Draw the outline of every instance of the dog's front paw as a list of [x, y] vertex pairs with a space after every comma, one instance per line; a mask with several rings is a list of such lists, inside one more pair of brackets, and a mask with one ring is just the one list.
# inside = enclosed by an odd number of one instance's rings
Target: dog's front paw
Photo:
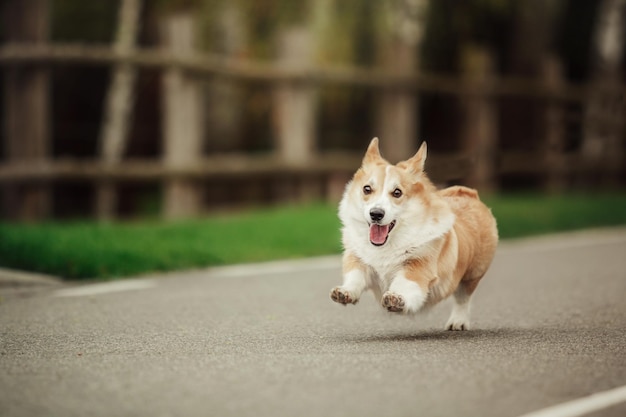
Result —
[[391, 312], [404, 312], [405, 302], [404, 298], [400, 295], [392, 292], [386, 292], [383, 296], [382, 300], [382, 304], [384, 308]]
[[336, 302], [344, 305], [351, 304], [355, 304], [358, 302], [358, 298], [357, 298], [347, 290], [341, 287], [335, 287], [331, 292], [330, 296], [332, 300]]

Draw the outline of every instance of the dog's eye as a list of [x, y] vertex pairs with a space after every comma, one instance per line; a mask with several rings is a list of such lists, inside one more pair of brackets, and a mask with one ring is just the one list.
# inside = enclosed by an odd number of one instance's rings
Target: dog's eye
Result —
[[363, 193], [366, 195], [371, 194], [372, 190], [371, 186], [367, 185], [366, 184], [363, 188]]
[[400, 198], [402, 195], [403, 194], [401, 190], [397, 188], [393, 190], [392, 195], [395, 198]]

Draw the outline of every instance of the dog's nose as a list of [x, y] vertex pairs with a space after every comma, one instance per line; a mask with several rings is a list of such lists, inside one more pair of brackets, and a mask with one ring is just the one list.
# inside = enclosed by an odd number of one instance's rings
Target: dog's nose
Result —
[[375, 208], [370, 210], [370, 216], [372, 220], [377, 222], [381, 220], [382, 220], [385, 215], [385, 211], [379, 208]]

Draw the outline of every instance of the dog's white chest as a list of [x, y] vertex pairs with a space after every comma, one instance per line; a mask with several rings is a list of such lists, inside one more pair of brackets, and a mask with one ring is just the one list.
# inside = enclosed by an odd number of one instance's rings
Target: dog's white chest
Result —
[[377, 248], [373, 247], [364, 253], [362, 259], [371, 269], [372, 276], [371, 279], [374, 283], [377, 283], [379, 288], [383, 291], [387, 290], [393, 279], [402, 269], [406, 262], [410, 259], [414, 257], [414, 251], [402, 250], [394, 250], [390, 247], [386, 248]]

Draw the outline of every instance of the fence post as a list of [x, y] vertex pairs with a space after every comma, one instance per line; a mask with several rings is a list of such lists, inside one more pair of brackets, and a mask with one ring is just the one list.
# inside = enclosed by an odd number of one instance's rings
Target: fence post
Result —
[[[206, 130], [207, 140], [206, 147], [209, 152], [241, 152], [243, 145], [243, 132], [245, 124], [243, 103], [244, 99], [244, 86], [239, 80], [216, 77], [207, 81], [207, 106], [206, 111], [207, 117]], [[248, 35], [243, 14], [240, 5], [236, 2], [223, 2], [221, 6], [215, 8], [215, 15], [216, 21], [214, 25], [212, 41], [213, 48], [217, 53], [234, 61], [243, 59], [248, 41]]]
[[[381, 151], [384, 157], [394, 163], [407, 158], [416, 151], [417, 112], [418, 102], [415, 92], [399, 90], [383, 91], [376, 100], [378, 133], [381, 139]], [[390, 47], [389, 56], [384, 65], [385, 69], [391, 73], [405, 72], [405, 74], [411, 72], [414, 50], [407, 45], [399, 43]], [[401, 71], [404, 67], [407, 71]]]
[[[425, 10], [428, 6], [428, 0], [419, 0], [413, 1], [401, 0], [389, 4], [383, 7], [381, 19], [384, 30], [380, 38], [378, 48], [378, 58], [382, 69], [387, 73], [399, 76], [415, 75], [419, 68], [418, 56], [425, 26]], [[407, 158], [417, 150], [418, 114], [418, 99], [416, 91], [408, 91], [399, 88], [391, 90], [383, 90], [376, 100], [377, 124], [378, 131], [375, 136], [381, 137], [381, 151], [384, 157], [394, 163]]]
[[463, 75], [465, 87], [462, 108], [464, 113], [462, 145], [465, 153], [469, 156], [472, 162], [472, 169], [465, 179], [465, 183], [482, 191], [491, 192], [496, 191], [497, 115], [491, 85], [495, 77], [494, 68], [494, 59], [490, 50], [473, 45], [467, 45], [464, 50], [462, 57]]
[[[279, 156], [287, 162], [295, 164], [305, 163], [309, 161], [315, 152], [315, 129], [316, 101], [315, 92], [312, 87], [291, 82], [285, 82], [278, 85], [274, 94], [274, 123], [276, 134], [276, 143]], [[283, 31], [278, 38], [278, 56], [277, 63], [284, 68], [296, 70], [310, 68], [313, 54], [313, 38], [307, 29], [298, 27]]]
[[623, 169], [624, 157], [625, 125], [623, 116], [626, 106], [626, 99], [623, 92], [623, 86], [617, 76], [608, 76], [603, 79], [595, 79], [591, 84], [590, 93], [587, 99], [583, 123], [583, 140], [581, 148], [582, 163], [585, 169], [581, 174], [579, 180], [584, 186], [591, 186], [595, 184], [614, 188], [618, 186], [620, 173]]
[[[202, 90], [199, 82], [189, 77], [179, 68], [172, 66], [164, 70], [162, 82], [163, 94], [163, 157], [165, 166], [173, 169], [197, 164], [201, 160], [203, 131], [202, 104]], [[191, 180], [183, 178], [167, 178], [164, 185], [163, 204], [164, 215], [169, 218], [187, 217], [199, 214], [201, 207], [201, 188]], [[169, 16], [164, 20], [161, 30], [164, 47], [173, 55], [188, 57], [192, 55], [194, 50], [194, 22], [191, 14], [178, 14]]]
[[565, 132], [565, 122], [563, 104], [558, 96], [565, 84], [561, 62], [555, 55], [548, 55], [543, 59], [542, 75], [544, 86], [548, 94], [545, 105], [543, 123], [545, 136], [542, 147], [544, 163], [546, 170], [544, 180], [544, 187], [546, 191], [553, 193], [563, 191], [566, 186], [565, 168], [566, 169], [564, 136]]
[[600, 181], [602, 185], [616, 187], [619, 182], [619, 176], [624, 160], [624, 133], [625, 129], [623, 117], [626, 101], [622, 86], [622, 77], [626, 28], [626, 0], [604, 0], [599, 3], [593, 39], [593, 56], [590, 94], [585, 105], [585, 110], [581, 154], [585, 170], [580, 177], [580, 182], [589, 186], [592, 171], [600, 174]]
[[[50, 108], [49, 97], [50, 87], [49, 72], [46, 68], [26, 66], [10, 66], [5, 69], [4, 82], [5, 141], [4, 148], [5, 157], [10, 163], [29, 164], [39, 164], [46, 161], [50, 152]], [[10, 0], [4, 3], [4, 26], [7, 41], [21, 41], [41, 43], [47, 42], [49, 35], [49, 0]], [[38, 220], [50, 215], [52, 195], [48, 184], [5, 185], [3, 196], [4, 211], [7, 218], [22, 220]]]
[[343, 196], [346, 186], [347, 182], [351, 180], [351, 175], [346, 173], [333, 173], [328, 176], [326, 186], [326, 200], [332, 203], [339, 203], [339, 202]]
[[[276, 150], [279, 157], [289, 165], [304, 165], [310, 162], [316, 153], [316, 116], [317, 96], [314, 87], [293, 82], [282, 82], [277, 85], [273, 97], [273, 116]], [[278, 52], [277, 63], [284, 68], [294, 70], [304, 70], [310, 68], [314, 52], [313, 38], [309, 30], [304, 27], [297, 27], [286, 30], [279, 34], [277, 41]], [[292, 178], [287, 178], [279, 183], [277, 191], [279, 199], [293, 199], [301, 191], [305, 193], [306, 185], [298, 187], [297, 182]], [[306, 194], [298, 197], [307, 198]]]
[[[126, 145], [129, 128], [132, 120], [133, 92], [137, 70], [131, 63], [119, 63], [113, 68], [110, 85], [107, 95], [100, 139], [100, 156], [103, 164], [113, 166], [119, 164], [122, 158]], [[123, 0], [120, 4], [118, 19], [118, 25], [114, 49], [118, 53], [131, 53], [135, 48], [140, 17], [141, 0]], [[98, 185], [96, 206], [97, 216], [100, 220], [106, 220], [115, 216], [117, 202], [117, 196], [114, 183], [105, 182]]]

